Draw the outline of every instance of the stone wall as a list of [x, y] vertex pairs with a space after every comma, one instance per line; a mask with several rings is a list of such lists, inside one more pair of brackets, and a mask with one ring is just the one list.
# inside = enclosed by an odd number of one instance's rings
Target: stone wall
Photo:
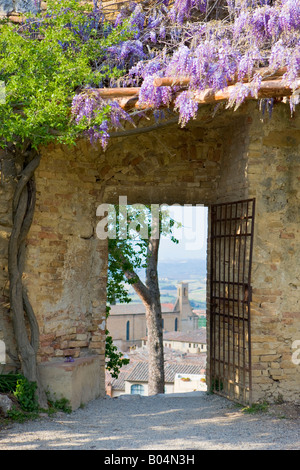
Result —
[[[27, 259], [23, 278], [40, 327], [40, 347], [38, 357], [39, 362], [64, 361], [66, 357], [76, 358], [100, 354], [102, 362], [101, 373], [104, 394], [105, 307], [105, 301], [99, 301], [106, 297], [106, 270], [107, 256], [106, 241], [102, 242], [95, 235], [96, 217], [96, 210], [100, 188], [97, 182], [97, 156], [90, 155], [86, 157], [80, 149], [68, 149], [50, 146], [43, 150], [40, 166], [36, 172], [37, 198], [35, 216], [27, 240]], [[0, 212], [1, 295], [0, 316], [0, 340], [4, 338], [7, 352], [6, 362], [8, 369], [17, 365], [13, 331], [9, 310], [9, 301], [7, 259], [8, 241], [12, 224], [11, 206], [17, 171], [14, 159], [8, 159], [3, 152], [1, 159]]]
[[[161, 204], [200, 204], [209, 205], [215, 202], [233, 201], [254, 196], [257, 201], [252, 279], [253, 289], [252, 318], [253, 400], [276, 399], [282, 395], [286, 400], [297, 400], [299, 387], [299, 366], [292, 361], [293, 345], [299, 339], [299, 267], [297, 255], [299, 251], [299, 159], [299, 118], [290, 118], [287, 107], [281, 104], [275, 106], [271, 120], [262, 121], [256, 103], [249, 103], [235, 113], [221, 108], [213, 119], [211, 107], [202, 107], [198, 119], [182, 129], [175, 125], [123, 138], [112, 139], [105, 153], [83, 140], [74, 148], [51, 146], [43, 150], [42, 160], [36, 176], [38, 194], [35, 218], [28, 238], [26, 270], [24, 280], [40, 325], [41, 337], [39, 362], [63, 361], [67, 355], [76, 358], [97, 354], [102, 357], [103, 387], [104, 391], [104, 360], [107, 250], [106, 240], [99, 240], [96, 235], [98, 205], [102, 203], [119, 203], [119, 196], [125, 196], [128, 203]], [[7, 248], [11, 225], [11, 203], [14, 185], [15, 162], [1, 154], [0, 221], [1, 290], [0, 339], [5, 338], [8, 349], [15, 351], [8, 307]]]
[[[94, 148], [86, 141], [82, 141], [74, 148], [51, 146], [43, 150], [40, 166], [36, 172], [37, 198], [35, 216], [27, 241], [27, 259], [24, 281], [40, 325], [41, 345], [39, 357], [41, 361], [63, 358], [68, 355], [75, 357], [95, 351], [103, 354], [104, 346], [107, 247], [106, 240], [100, 241], [96, 235], [97, 218], [96, 214], [97, 206], [103, 202], [118, 203], [120, 196], [126, 196], [129, 202], [183, 204], [203, 203], [208, 204], [215, 193], [219, 176], [222, 136], [215, 140], [215, 130], [205, 129], [195, 124], [188, 129], [181, 129], [176, 125], [161, 130], [132, 137], [113, 139], [106, 153], [100, 148]], [[7, 246], [11, 228], [11, 204], [15, 180], [12, 170], [7, 181], [1, 185], [1, 208], [3, 215], [1, 222], [2, 237], [1, 242], [2, 266], [1, 291], [6, 293], [2, 303], [1, 323], [6, 318], [7, 310], [3, 310], [8, 301]]]
[[49, 146], [43, 153], [41, 163], [36, 174], [38, 196], [34, 221], [28, 237], [28, 249], [26, 271], [26, 280], [32, 304], [38, 316], [41, 327], [41, 360], [60, 358], [67, 356], [77, 357], [94, 353], [103, 353], [105, 340], [105, 308], [98, 300], [105, 295], [106, 269], [106, 242], [101, 242], [95, 234], [96, 210], [100, 189], [97, 179], [98, 156], [82, 152], [80, 148], [67, 149]]
[[99, 174], [105, 188], [103, 198], [103, 202], [118, 203], [120, 196], [126, 196], [128, 203], [157, 204], [209, 204], [217, 189], [220, 170], [220, 160], [223, 149], [224, 131], [218, 132], [214, 129], [206, 128], [204, 123], [211, 118], [211, 111], [202, 115], [203, 124], [197, 121], [186, 128], [180, 129], [177, 124], [151, 132], [121, 139], [119, 138], [113, 139], [109, 147], [99, 162]]
[[256, 197], [256, 214], [252, 279], [253, 291], [252, 314], [252, 348], [254, 400], [262, 396], [272, 401], [283, 398], [287, 400], [299, 400], [300, 378], [300, 367], [293, 359], [293, 353], [296, 353], [295, 342], [300, 340], [300, 267], [299, 263], [300, 239], [300, 118], [298, 113], [291, 117], [289, 107], [282, 104], [274, 107], [271, 119], [267, 117], [262, 121], [260, 114], [252, 114], [252, 122], [249, 129], [248, 164], [247, 171], [250, 197]]

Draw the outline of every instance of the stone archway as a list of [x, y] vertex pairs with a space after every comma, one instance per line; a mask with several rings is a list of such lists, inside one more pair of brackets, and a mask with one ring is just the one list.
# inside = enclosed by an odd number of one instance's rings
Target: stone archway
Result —
[[[102, 202], [117, 203], [119, 196], [127, 196], [128, 203], [179, 204], [200, 204], [208, 205], [256, 197], [257, 203], [256, 230], [254, 236], [252, 318], [253, 401], [281, 396], [289, 400], [296, 399], [299, 382], [299, 372], [292, 360], [292, 347], [299, 331], [298, 265], [294, 259], [299, 247], [299, 155], [299, 119], [290, 120], [284, 105], [275, 106], [273, 119], [262, 124], [260, 112], [252, 101], [235, 113], [221, 108], [213, 118], [213, 108], [206, 106], [200, 109], [198, 118], [183, 129], [174, 124], [151, 132], [124, 138], [113, 139], [105, 153], [99, 148], [94, 148], [86, 141], [81, 141], [72, 149], [60, 146], [50, 146], [43, 151], [40, 165], [36, 173], [37, 201], [35, 217], [27, 241], [27, 255], [25, 281], [40, 327], [39, 362], [49, 372], [50, 382], [58, 384], [55, 377], [70, 376], [70, 392], [72, 396], [72, 383], [86, 382], [86, 373], [79, 374], [79, 370], [91, 370], [90, 377], [97, 377], [89, 387], [94, 389], [93, 396], [104, 394], [104, 366], [107, 244], [97, 239], [95, 229], [97, 224], [96, 209]], [[7, 294], [7, 244], [10, 228], [9, 206], [14, 185], [13, 172], [7, 164], [5, 185], [1, 189], [1, 206], [7, 220], [0, 239], [3, 268], [1, 275], [3, 289], [0, 319], [0, 339], [4, 339], [11, 358], [6, 360], [13, 368], [14, 346]], [[75, 358], [74, 363], [64, 363], [65, 357]]]

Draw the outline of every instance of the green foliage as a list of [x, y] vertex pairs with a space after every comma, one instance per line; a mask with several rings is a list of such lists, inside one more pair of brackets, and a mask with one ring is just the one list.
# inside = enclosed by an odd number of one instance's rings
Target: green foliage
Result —
[[218, 378], [216, 378], [212, 380], [211, 385], [211, 390], [210, 390], [212, 393], [217, 392], [221, 392], [223, 389], [223, 381]]
[[109, 236], [108, 245], [109, 249], [108, 270], [108, 283], [107, 287], [108, 303], [113, 302], [117, 300], [122, 303], [129, 303], [131, 300], [126, 289], [124, 287], [124, 283], [133, 284], [135, 279], [127, 279], [124, 274], [124, 271], [134, 272], [147, 267], [147, 248], [150, 226], [149, 213], [149, 209], [142, 205], [136, 205], [134, 206], [114, 206], [108, 215], [108, 231]]
[[0, 377], [0, 393], [14, 393], [16, 389], [18, 380], [22, 379], [24, 377], [20, 374], [11, 373], [7, 374], [1, 374]]
[[8, 411], [7, 414], [8, 419], [22, 423], [28, 420], [36, 419], [38, 417], [38, 413], [36, 412], [25, 412], [21, 409], [14, 405], [11, 410]]
[[174, 244], [179, 242], [172, 233], [175, 223], [178, 228], [180, 224], [175, 222], [170, 216], [169, 211], [165, 208], [161, 208], [140, 204], [136, 204], [131, 206], [114, 206], [114, 209], [109, 212], [108, 219], [108, 232], [109, 236], [108, 245], [109, 249], [108, 270], [108, 284], [107, 288], [108, 298], [108, 302], [113, 302], [117, 300], [122, 303], [129, 303], [131, 299], [127, 291], [124, 287], [124, 284], [133, 285], [137, 280], [136, 276], [129, 278], [125, 276], [124, 272], [138, 273], [141, 270], [147, 268], [149, 239], [153, 234], [153, 220], [155, 216], [159, 219], [159, 223], [157, 236], [163, 235], [169, 235]]
[[34, 382], [30, 382], [21, 374], [10, 373], [0, 375], [0, 393], [3, 393], [14, 396], [16, 400], [16, 404], [13, 405], [12, 409], [7, 412], [8, 419], [20, 422], [23, 422], [29, 419], [35, 419], [38, 415], [39, 408], [36, 394], [37, 384]]
[[55, 399], [50, 398], [50, 394], [47, 394], [47, 398], [49, 409], [47, 410], [48, 414], [52, 414], [58, 411], [61, 411], [70, 414], [72, 411], [69, 400], [68, 399], [63, 397], [59, 399], [55, 398]]
[[4, 393], [15, 397], [16, 401], [11, 410], [7, 411], [7, 419], [19, 422], [24, 422], [27, 420], [36, 419], [39, 415], [39, 411], [44, 411], [50, 415], [58, 411], [62, 411], [66, 413], [71, 413], [72, 410], [69, 401], [65, 398], [52, 400], [48, 397], [48, 410], [40, 410], [36, 394], [37, 386], [36, 382], [30, 382], [21, 374], [10, 373], [0, 375], [0, 393]]
[[23, 375], [10, 373], [11, 374], [6, 374], [0, 375], [0, 393], [4, 393], [13, 394], [17, 400], [22, 410], [28, 412], [34, 412], [38, 410], [38, 404], [36, 394], [37, 384], [34, 382], [29, 382]]
[[113, 378], [118, 378], [120, 372], [121, 366], [129, 364], [130, 360], [124, 357], [124, 355], [120, 352], [118, 352], [117, 347], [113, 344], [113, 340], [110, 335], [108, 330], [106, 330], [106, 335], [105, 356], [107, 359], [106, 365], [106, 369], [110, 372]]
[[39, 407], [36, 395], [37, 386], [36, 382], [29, 382], [25, 377], [21, 377], [23, 378], [18, 379], [14, 395], [17, 399], [22, 409], [27, 412], [37, 412]]
[[[108, 214], [107, 223], [109, 237], [108, 244], [109, 248], [108, 271], [107, 296], [108, 304], [112, 304], [118, 301], [121, 303], [129, 303], [131, 298], [125, 286], [134, 284], [138, 280], [137, 275], [130, 277], [125, 277], [125, 272], [136, 273], [140, 270], [147, 267], [149, 239], [153, 233], [153, 207], [141, 204], [137, 204], [132, 206], [113, 206]], [[113, 339], [106, 330], [106, 356], [107, 360], [106, 367], [111, 373], [112, 377], [117, 378], [119, 374], [121, 367], [129, 362], [117, 348], [113, 343]], [[162, 233], [167, 234], [171, 234], [171, 238], [175, 243], [179, 242], [172, 236], [172, 229], [176, 222], [171, 218], [168, 211], [160, 209], [157, 215], [159, 220], [158, 237]], [[107, 305], [107, 317], [111, 308]]]
[[264, 412], [268, 411], [268, 406], [269, 406], [267, 402], [263, 402], [261, 403], [255, 403], [250, 406], [246, 407], [242, 409], [243, 413], [252, 414], [257, 413]]
[[[70, 117], [72, 99], [82, 87], [98, 86], [111, 77], [117, 78], [122, 71], [105, 65], [103, 58], [107, 47], [127, 38], [128, 34], [120, 27], [109, 30], [106, 22], [94, 29], [93, 17], [88, 18], [86, 11], [93, 6], [86, 4], [82, 6], [77, 0], [48, 0], [47, 11], [36, 15], [33, 19], [28, 19], [26, 24], [17, 26], [2, 22], [0, 40], [0, 80], [5, 83], [6, 93], [6, 103], [1, 105], [0, 122], [0, 144], [3, 148], [9, 143], [20, 143], [29, 140], [34, 148], [55, 140], [62, 143], [72, 144], [87, 127], [87, 123], [83, 120], [77, 125]], [[96, 118], [97, 124], [101, 123], [109, 109], [108, 105], [98, 113]], [[96, 65], [103, 63], [103, 67]]]

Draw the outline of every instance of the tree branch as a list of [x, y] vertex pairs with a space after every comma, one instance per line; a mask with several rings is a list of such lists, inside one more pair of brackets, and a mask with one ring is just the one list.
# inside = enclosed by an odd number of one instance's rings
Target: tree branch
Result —
[[130, 129], [122, 131], [111, 132], [110, 134], [110, 138], [129, 136], [141, 134], [154, 131], [155, 130], [167, 127], [175, 123], [178, 123], [178, 116], [177, 116], [173, 118], [172, 118], [167, 121], [166, 121], [149, 126], [141, 128]]
[[145, 302], [149, 305], [151, 301], [151, 298], [150, 293], [148, 289], [137, 274], [132, 270], [133, 271], [128, 270], [124, 270], [124, 274], [127, 279], [143, 302]]

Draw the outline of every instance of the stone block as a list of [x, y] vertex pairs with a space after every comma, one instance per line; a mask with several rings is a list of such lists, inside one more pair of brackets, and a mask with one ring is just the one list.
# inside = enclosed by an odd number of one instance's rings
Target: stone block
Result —
[[6, 395], [4, 394], [0, 394], [0, 409], [4, 415], [5, 416], [7, 416], [9, 410], [10, 411], [12, 409], [13, 403], [11, 399]]
[[103, 383], [104, 380], [101, 372], [103, 368], [102, 361], [100, 356], [90, 356], [76, 359], [72, 362], [63, 362], [61, 361], [44, 363], [39, 365], [39, 370], [42, 384], [45, 390], [49, 392], [51, 398], [56, 399], [64, 398], [68, 399], [73, 411], [81, 406], [101, 396], [104, 396]]

